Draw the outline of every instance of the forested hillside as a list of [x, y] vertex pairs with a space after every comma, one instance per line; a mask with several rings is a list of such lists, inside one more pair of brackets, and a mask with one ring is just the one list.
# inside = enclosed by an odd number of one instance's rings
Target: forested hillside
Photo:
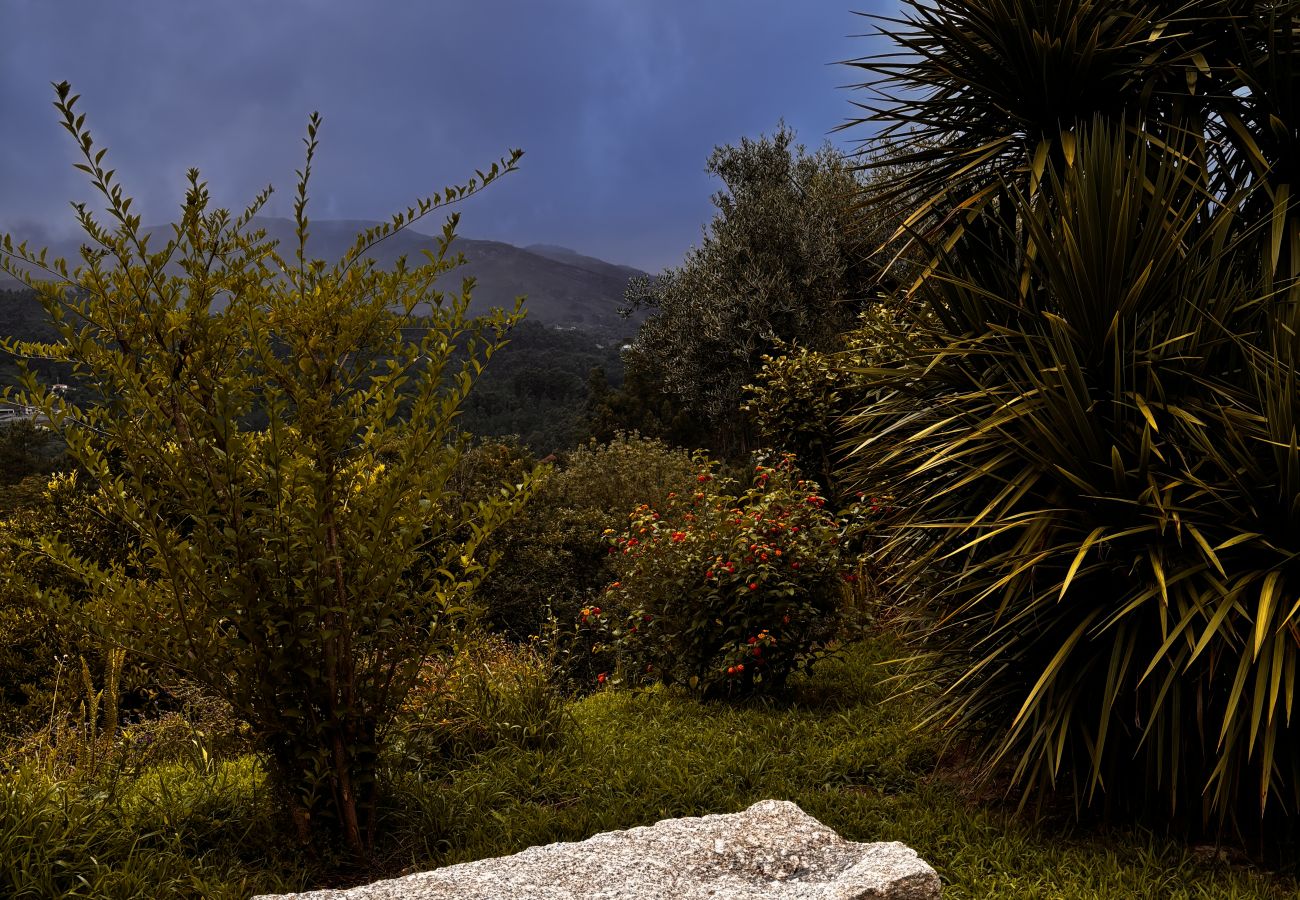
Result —
[[[529, 316], [510, 332], [509, 340], [486, 369], [474, 393], [465, 401], [460, 422], [462, 428], [477, 436], [515, 436], [540, 455], [571, 448], [589, 435], [588, 413], [592, 398], [622, 387], [622, 342], [615, 327], [556, 326], [534, 318], [530, 303], [525, 306]], [[45, 312], [30, 290], [0, 291], [0, 334], [21, 340], [48, 341], [56, 336]], [[83, 396], [68, 366], [30, 359], [29, 364], [46, 383], [68, 383], [73, 399]], [[17, 386], [18, 366], [11, 355], [0, 358], [0, 385]], [[476, 297], [486, 286], [476, 287]]]

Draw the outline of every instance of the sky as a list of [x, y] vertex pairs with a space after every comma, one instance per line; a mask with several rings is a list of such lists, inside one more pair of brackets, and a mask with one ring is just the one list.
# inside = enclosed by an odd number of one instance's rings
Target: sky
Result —
[[[38, 241], [68, 237], [76, 230], [68, 202], [95, 199], [84, 175], [72, 169], [78, 148], [59, 123], [51, 83], [68, 79], [81, 98], [77, 107], [146, 225], [171, 221], [180, 207], [188, 167], [199, 167], [217, 205], [240, 210], [268, 183], [277, 189], [266, 213], [289, 216], [308, 115], [317, 110], [323, 116], [308, 212], [314, 218], [382, 219], [446, 185], [461, 182], [517, 146], [525, 151], [519, 170], [461, 206], [461, 235], [520, 244], [552, 243], [652, 272], [678, 263], [713, 215], [709, 197], [719, 186], [703, 169], [713, 147], [772, 131], [783, 118], [810, 147], [828, 140], [847, 153], [868, 135], [864, 128], [831, 133], [854, 115], [859, 71], [837, 62], [888, 50], [863, 13], [894, 13], [898, 0], [373, 0], [0, 0], [0, 230]], [[442, 219], [418, 226], [436, 232]]]

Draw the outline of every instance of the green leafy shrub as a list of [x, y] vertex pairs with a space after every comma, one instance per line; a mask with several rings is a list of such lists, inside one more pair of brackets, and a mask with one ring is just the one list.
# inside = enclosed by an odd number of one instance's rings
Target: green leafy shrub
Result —
[[[99, 510], [93, 485], [74, 473], [52, 477], [32, 476], [6, 490], [9, 509], [0, 522], [0, 568], [9, 574], [0, 583], [0, 735], [15, 739], [74, 713], [81, 692], [64, 690], [60, 698], [55, 682], [80, 677], [62, 670], [78, 667], [83, 659], [95, 673], [105, 670], [109, 648], [91, 635], [79, 617], [56, 617], [42, 597], [42, 592], [58, 592], [69, 597], [90, 616], [99, 614], [98, 602], [65, 570], [40, 553], [41, 541], [55, 535], [77, 549], [78, 553], [105, 566], [123, 560], [132, 540], [122, 525]], [[165, 688], [159, 680], [157, 668], [134, 656], [119, 668], [119, 698], [122, 712], [127, 715], [151, 712], [166, 702]]]
[[745, 387], [745, 401], [741, 408], [750, 416], [762, 445], [794, 453], [800, 470], [820, 483], [836, 504], [846, 503], [853, 495], [852, 485], [843, 479], [841, 470], [848, 459], [848, 436], [845, 429], [846, 419], [864, 402], [864, 395], [870, 391], [865, 373], [869, 368], [889, 363], [911, 352], [924, 335], [915, 323], [914, 311], [883, 300], [860, 313], [853, 329], [840, 336], [836, 345], [820, 350], [781, 343], [777, 353], [765, 354], [755, 380]]
[[607, 535], [619, 567], [619, 579], [608, 586], [598, 602], [580, 612], [582, 624], [606, 635], [621, 679], [633, 683], [651, 681], [684, 684], [706, 697], [780, 691], [791, 674], [807, 666], [836, 634], [841, 619], [840, 524], [825, 508], [817, 483], [801, 478], [789, 454], [772, 465], [756, 465], [751, 484], [742, 491], [734, 481], [716, 476], [716, 464], [699, 454], [694, 491], [670, 495], [660, 504], [638, 506], [626, 531]]
[[70, 455], [98, 485], [97, 507], [132, 536], [125, 559], [102, 563], [59, 534], [41, 537], [40, 550], [95, 602], [54, 590], [44, 594], [64, 618], [81, 620], [107, 643], [149, 656], [225, 699], [252, 728], [302, 843], [338, 845], [363, 858], [373, 839], [376, 765], [382, 736], [427, 656], [453, 647], [469, 597], [482, 576], [479, 546], [529, 495], [528, 481], [472, 504], [447, 488], [461, 455], [455, 420], [486, 360], [502, 346], [520, 311], [470, 319], [470, 280], [453, 296], [436, 290], [435, 282], [464, 260], [451, 252], [458, 217], [449, 216], [437, 247], [421, 263], [380, 270], [369, 250], [409, 224], [476, 193], [517, 164], [517, 150], [468, 183], [422, 199], [384, 224], [365, 230], [334, 264], [308, 258], [308, 188], [320, 118], [312, 115], [294, 200], [294, 247], [282, 253], [253, 222], [270, 190], [237, 215], [211, 207], [208, 188], [193, 169], [178, 223], [152, 243], [75, 109], [77, 98], [66, 83], [56, 85], [57, 107], [113, 224], [106, 227], [84, 204], [76, 207], [87, 240], [78, 268], [0, 238], [0, 268], [36, 289], [58, 338], [46, 344], [5, 341], [5, 349], [21, 357], [47, 357], [71, 363], [91, 387], [89, 400], [63, 398], [24, 369], [22, 401], [40, 409], [67, 441]]
[[[606, 443], [580, 446], [545, 474], [525, 513], [504, 526], [486, 547], [499, 555], [496, 564], [474, 595], [491, 628], [519, 643], [549, 635], [564, 670], [579, 679], [585, 677], [590, 653], [571, 652], [571, 632], [549, 628], [551, 618], [566, 625], [575, 621], [579, 610], [590, 602], [614, 576], [604, 531], [626, 527], [626, 512], [643, 502], [656, 502], [673, 492], [684, 492], [693, 481], [694, 469], [689, 454], [658, 441], [622, 432]], [[487, 443], [481, 447], [475, 465], [515, 470], [521, 450], [510, 444]]]

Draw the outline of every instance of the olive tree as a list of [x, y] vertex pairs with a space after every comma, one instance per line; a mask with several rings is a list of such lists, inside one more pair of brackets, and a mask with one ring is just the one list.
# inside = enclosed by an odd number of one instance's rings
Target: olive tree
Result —
[[860, 187], [848, 165], [828, 146], [812, 153], [795, 143], [795, 134], [782, 124], [773, 135], [716, 148], [706, 167], [724, 186], [712, 199], [718, 211], [699, 245], [690, 249], [679, 267], [667, 269], [654, 278], [634, 281], [627, 294], [631, 306], [650, 310], [627, 356], [630, 379], [662, 384], [664, 390], [711, 428], [715, 447], [730, 455], [747, 451], [751, 429], [741, 409], [745, 387], [761, 369], [764, 358], [791, 343], [817, 350], [829, 349], [852, 323], [869, 284], [863, 239], [854, 233], [850, 208]]
[[[2, 237], [0, 267], [35, 288], [59, 335], [51, 344], [6, 343], [17, 355], [69, 362], [92, 401], [78, 404], [50, 390], [25, 370], [19, 401], [39, 408], [66, 438], [70, 455], [98, 484], [97, 501], [134, 539], [123, 561], [106, 564], [85, 557], [56, 533], [45, 538], [40, 550], [86, 586], [104, 613], [85, 623], [110, 643], [168, 665], [225, 698], [253, 727], [303, 840], [341, 840], [355, 854], [370, 847], [376, 812], [376, 761], [386, 732], [425, 658], [454, 641], [459, 612], [485, 571], [475, 552], [531, 491], [531, 476], [479, 503], [464, 503], [447, 484], [463, 449], [455, 427], [458, 411], [487, 358], [501, 346], [521, 311], [468, 319], [469, 279], [457, 294], [440, 293], [434, 281], [462, 260], [449, 252], [458, 216], [449, 216], [436, 247], [422, 262], [381, 270], [367, 256], [375, 245], [428, 214], [465, 199], [517, 165], [517, 150], [466, 184], [433, 194], [360, 236], [335, 264], [308, 258], [308, 188], [320, 119], [312, 114], [294, 202], [296, 246], [282, 252], [253, 222], [272, 191], [268, 187], [239, 215], [211, 208], [206, 185], [192, 169], [179, 221], [162, 235], [145, 230], [75, 109], [77, 98], [66, 83], [57, 85], [57, 110], [79, 146], [84, 170], [107, 208], [99, 218], [83, 204], [73, 205], [87, 241], [75, 268]], [[65, 615], [90, 616], [69, 597], [50, 592], [45, 599]]]

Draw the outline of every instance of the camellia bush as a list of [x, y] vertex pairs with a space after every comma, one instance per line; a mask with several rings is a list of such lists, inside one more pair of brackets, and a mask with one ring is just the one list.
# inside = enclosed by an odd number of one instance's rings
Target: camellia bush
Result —
[[838, 631], [842, 611], [840, 523], [828, 510], [816, 482], [802, 478], [788, 453], [771, 465], [759, 463], [747, 488], [716, 474], [716, 464], [700, 454], [693, 493], [670, 493], [661, 504], [637, 507], [624, 533], [609, 532], [610, 553], [618, 562], [619, 579], [608, 586], [599, 602], [580, 611], [580, 626], [591, 631], [595, 651], [608, 653], [613, 668], [598, 679], [634, 684], [656, 682], [684, 685], [706, 698], [777, 692], [793, 673], [815, 661]]
[[[501, 559], [474, 594], [490, 628], [517, 643], [564, 638], [548, 649], [566, 678], [582, 681], [590, 669], [589, 645], [583, 653], [568, 645], [568, 632], [551, 624], [572, 623], [581, 608], [588, 606], [615, 575], [603, 532], [608, 528], [622, 528], [627, 522], [626, 511], [645, 501], [685, 490], [696, 482], [690, 453], [635, 434], [618, 433], [607, 443], [582, 445], [546, 471], [529, 503], [527, 515], [516, 517], [493, 536], [487, 547], [501, 552]], [[501, 442], [488, 442], [474, 455], [495, 454], [503, 465], [521, 466]]]

